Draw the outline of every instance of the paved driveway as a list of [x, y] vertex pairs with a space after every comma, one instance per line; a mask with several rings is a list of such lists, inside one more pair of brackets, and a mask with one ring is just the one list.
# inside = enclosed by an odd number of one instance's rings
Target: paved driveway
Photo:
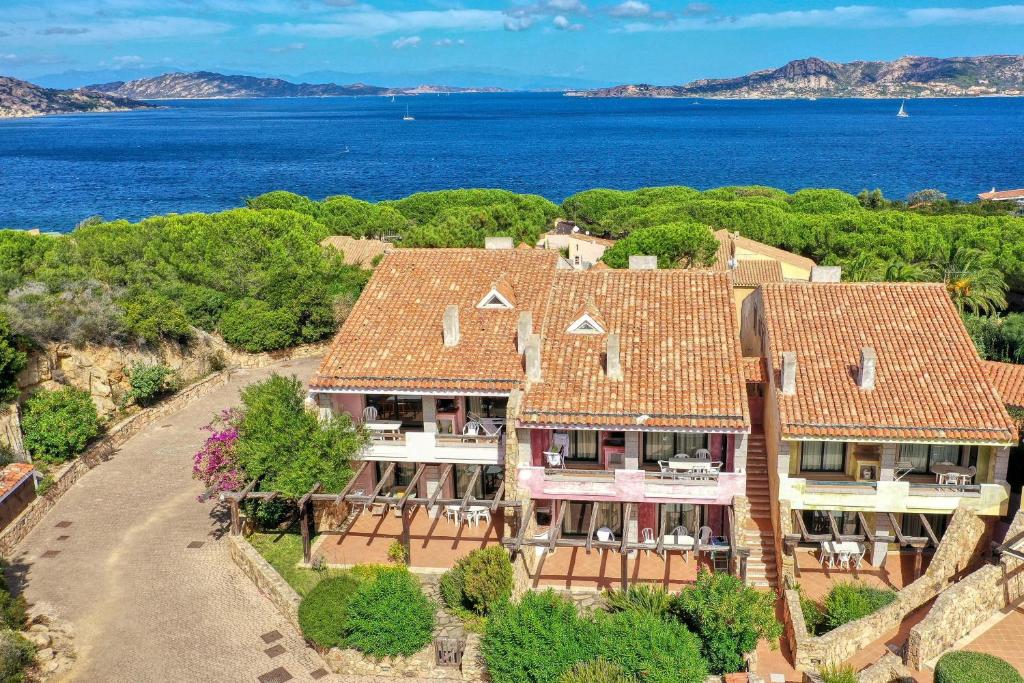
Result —
[[205, 437], [200, 429], [215, 411], [237, 402], [239, 388], [269, 375], [271, 371], [295, 374], [304, 380], [316, 369], [317, 359], [286, 362], [270, 369], [239, 371], [230, 382], [175, 415], [164, 418], [126, 443], [112, 460], [83, 475], [18, 548], [12, 569], [30, 602], [44, 601], [55, 605], [59, 614], [73, 623], [78, 660], [68, 680], [95, 682], [253, 681], [281, 667], [290, 675], [264, 678], [265, 683], [275, 680], [310, 681], [324, 675], [323, 663], [232, 562], [220, 537], [225, 528], [223, 514], [211, 516], [211, 505], [195, 501], [203, 486], [190, 478], [191, 458]]

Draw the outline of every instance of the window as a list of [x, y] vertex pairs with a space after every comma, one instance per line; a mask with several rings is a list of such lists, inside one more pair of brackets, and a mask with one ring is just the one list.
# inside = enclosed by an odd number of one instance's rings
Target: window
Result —
[[802, 513], [805, 526], [810, 534], [832, 534], [832, 529], [827, 516], [832, 515], [841, 534], [846, 535], [852, 535], [862, 533], [856, 513], [852, 511], [838, 511], [804, 510]]
[[[504, 475], [503, 468], [497, 465], [485, 466], [481, 475], [473, 486], [472, 494], [474, 498], [481, 499], [490, 498], [496, 493]], [[468, 490], [468, 485], [477, 467], [476, 465], [455, 465], [454, 470], [455, 483], [454, 488], [456, 498], [463, 498]]]
[[643, 437], [643, 461], [647, 463], [655, 463], [659, 460], [667, 460], [675, 455], [684, 453], [692, 456], [696, 450], [708, 447], [708, 435], [703, 433], [659, 432], [644, 432]]
[[417, 396], [389, 395], [366, 395], [366, 405], [376, 408], [378, 412], [378, 419], [401, 421], [404, 428], [423, 429], [423, 415], [422, 398]]
[[[412, 479], [416, 469], [416, 464], [412, 463], [401, 463], [396, 465], [392, 474], [386, 482], [382, 490], [381, 495], [389, 495], [392, 490], [406, 487]], [[379, 483], [387, 468], [387, 463], [379, 462], [375, 462], [376, 475], [376, 479]]]
[[706, 518], [705, 507], [688, 504], [662, 504], [660, 513], [664, 515], [664, 527], [661, 534], [670, 534], [678, 527], [682, 527], [686, 530], [686, 534], [696, 538], [699, 530]]
[[622, 505], [617, 503], [598, 503], [571, 501], [565, 501], [560, 504], [568, 506], [563, 519], [563, 534], [569, 536], [586, 536], [589, 529], [590, 515], [594, 505], [597, 505], [597, 517], [594, 529], [609, 528], [615, 536], [620, 539], [622, 531]]
[[[902, 516], [901, 525], [900, 523], [902, 533], [907, 536], [926, 537], [927, 534], [921, 521], [921, 514], [916, 514], [907, 513]], [[924, 515], [932, 529], [936, 537], [941, 540], [948, 526], [950, 515], [934, 514]]]
[[950, 463], [957, 464], [959, 460], [959, 446], [942, 444], [900, 444], [900, 460], [910, 461], [914, 465], [913, 473], [929, 473], [934, 465], [941, 463]]
[[845, 468], [845, 460], [846, 444], [841, 442], [826, 442], [808, 441], [801, 444], [801, 470], [813, 472], [817, 471], [824, 472], [842, 472]]
[[575, 430], [569, 432], [569, 440], [570, 446], [567, 460], [591, 462], [597, 463], [598, 459], [598, 431], [585, 431]]
[[505, 397], [486, 397], [472, 396], [467, 398], [467, 406], [468, 412], [479, 417], [490, 418], [506, 418], [506, 408], [508, 399]]
[[584, 334], [603, 334], [604, 330], [602, 326], [593, 318], [589, 315], [585, 314], [572, 323], [567, 330], [567, 333]]
[[485, 297], [478, 303], [477, 307], [487, 309], [509, 309], [513, 308], [512, 303], [503, 295], [495, 289], [491, 289]]

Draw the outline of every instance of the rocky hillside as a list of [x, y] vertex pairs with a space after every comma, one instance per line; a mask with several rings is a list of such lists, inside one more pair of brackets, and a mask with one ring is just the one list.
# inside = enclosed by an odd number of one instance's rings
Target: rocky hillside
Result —
[[374, 96], [481, 91], [493, 92], [498, 89], [472, 89], [433, 85], [424, 85], [411, 88], [388, 88], [359, 83], [344, 85], [329, 83], [318, 84], [294, 83], [281, 79], [219, 74], [211, 72], [196, 72], [192, 73], [170, 73], [155, 77], [124, 82], [120, 81], [86, 86], [83, 90], [141, 99], [255, 98], [270, 97], [321, 97]]
[[569, 92], [568, 95], [592, 97], [686, 97], [762, 99], [812, 97], [851, 97], [874, 98], [899, 97], [955, 97], [1000, 95], [1024, 96], [1024, 56], [943, 57], [905, 57], [891, 62], [863, 61], [840, 63], [811, 58], [793, 61], [778, 69], [758, 71], [741, 77], [722, 79], [704, 79], [677, 86], [625, 85], [594, 90]]
[[53, 114], [123, 111], [151, 107], [151, 105], [123, 97], [72, 90], [60, 90], [44, 88], [21, 80], [0, 76], [0, 118], [24, 117]]

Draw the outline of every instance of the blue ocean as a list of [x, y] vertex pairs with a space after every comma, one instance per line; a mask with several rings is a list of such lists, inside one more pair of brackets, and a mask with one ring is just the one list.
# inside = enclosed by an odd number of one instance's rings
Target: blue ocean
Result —
[[[240, 205], [246, 197], [281, 188], [317, 198], [342, 193], [369, 200], [396, 198], [418, 191], [465, 187], [497, 187], [543, 195], [557, 202], [575, 192], [593, 187], [630, 188], [677, 183], [703, 189], [730, 184], [763, 184], [792, 191], [804, 187], [836, 187], [853, 192], [880, 187], [889, 198], [900, 198], [919, 188], [939, 188], [955, 198], [969, 199], [990, 188], [1024, 187], [1024, 99], [994, 98], [907, 101], [908, 119], [897, 118], [898, 100], [767, 101], [578, 99], [552, 93], [360, 98], [167, 101], [163, 110], [0, 121], [0, 226], [65, 231], [87, 216], [134, 219], [170, 212], [213, 211]], [[415, 121], [402, 121], [407, 108]]]

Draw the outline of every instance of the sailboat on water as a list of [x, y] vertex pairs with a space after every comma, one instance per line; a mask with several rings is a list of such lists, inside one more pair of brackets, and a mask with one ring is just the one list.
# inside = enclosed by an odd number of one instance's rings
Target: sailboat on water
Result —
[[405, 121], [413, 121], [416, 119], [410, 114], [409, 109], [407, 105], [407, 109], [405, 115], [404, 115], [402, 120]]
[[908, 118], [909, 114], [905, 110], [904, 103], [905, 105], [905, 100], [903, 100], [897, 113], [897, 117], [902, 118]]

